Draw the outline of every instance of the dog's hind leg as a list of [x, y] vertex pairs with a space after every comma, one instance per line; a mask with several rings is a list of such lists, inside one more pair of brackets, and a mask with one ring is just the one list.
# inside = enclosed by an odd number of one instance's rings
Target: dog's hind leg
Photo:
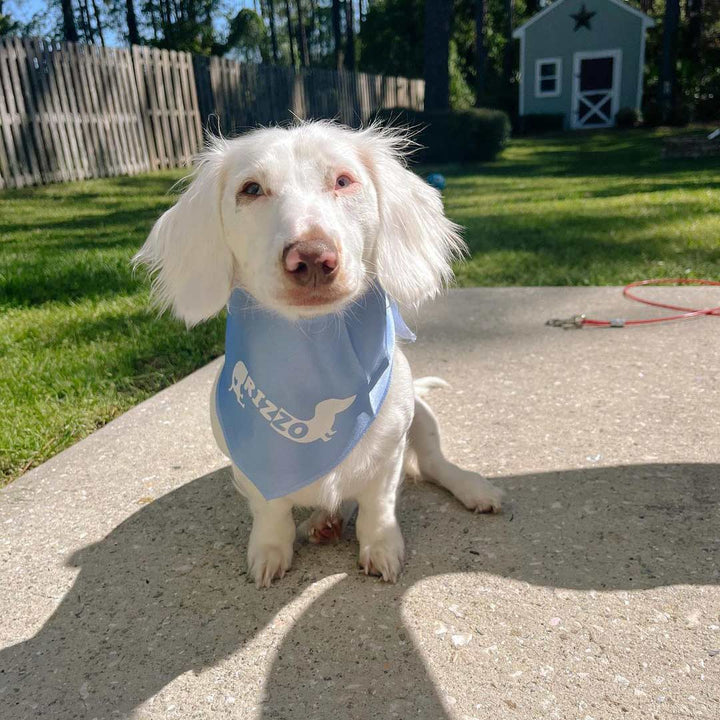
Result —
[[446, 459], [442, 452], [439, 427], [436, 419], [429, 405], [416, 394], [415, 399], [415, 412], [409, 435], [411, 450], [415, 453], [420, 474], [425, 479], [447, 489], [467, 508], [476, 512], [500, 512], [503, 492], [478, 474], [461, 468]]
[[298, 526], [297, 535], [299, 539], [305, 539], [312, 544], [329, 544], [338, 542], [342, 536], [343, 529], [348, 523], [357, 509], [357, 503], [353, 501], [344, 501], [337, 512], [333, 513], [323, 508], [315, 508], [310, 516]]

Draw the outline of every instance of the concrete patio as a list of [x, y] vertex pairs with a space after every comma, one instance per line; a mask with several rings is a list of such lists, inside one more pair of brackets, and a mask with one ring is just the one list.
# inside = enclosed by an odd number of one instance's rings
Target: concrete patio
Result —
[[[409, 557], [397, 586], [358, 573], [353, 533], [334, 547], [299, 546], [292, 571], [270, 590], [259, 591], [246, 579], [244, 554], [251, 521], [246, 506], [231, 486], [227, 460], [217, 450], [209, 428], [207, 398], [218, 360], [141, 405], [0, 492], [0, 716], [1, 720], [95, 718], [411, 719], [718, 718], [720, 708], [720, 318], [711, 318], [632, 329], [564, 331], [543, 326], [546, 318], [583, 312], [604, 318], [654, 313], [623, 300], [618, 288], [511, 288], [454, 291], [415, 318], [406, 318], [418, 331], [418, 342], [407, 349], [416, 376], [441, 375], [453, 385], [428, 397], [440, 417], [446, 451], [455, 461], [492, 477], [508, 494], [503, 515], [474, 516], [436, 487], [407, 486], [399, 509]], [[700, 306], [720, 304], [713, 291], [686, 289], [654, 292]]]

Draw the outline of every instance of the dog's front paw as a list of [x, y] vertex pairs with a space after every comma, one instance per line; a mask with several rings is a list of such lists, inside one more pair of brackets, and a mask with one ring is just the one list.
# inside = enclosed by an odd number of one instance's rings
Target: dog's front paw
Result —
[[453, 485], [453, 493], [467, 509], [480, 513], [500, 513], [502, 506], [503, 491], [478, 474], [473, 472], [458, 469], [461, 474]]
[[291, 565], [292, 561], [293, 548], [292, 544], [259, 544], [251, 543], [248, 549], [248, 572], [258, 588], [269, 587], [275, 578], [282, 578]]
[[293, 545], [292, 541], [283, 543], [273, 539], [260, 537], [260, 533], [253, 528], [248, 546], [248, 575], [254, 579], [256, 587], [271, 587], [273, 579], [283, 577], [292, 564]]
[[384, 581], [395, 583], [401, 571], [404, 558], [404, 541], [399, 527], [395, 525], [376, 531], [370, 539], [359, 535], [360, 548], [359, 563], [365, 574], [381, 576]]

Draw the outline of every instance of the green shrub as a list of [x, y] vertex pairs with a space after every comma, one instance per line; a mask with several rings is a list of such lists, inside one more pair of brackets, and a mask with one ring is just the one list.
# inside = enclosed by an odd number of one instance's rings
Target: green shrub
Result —
[[718, 81], [718, 90], [714, 93], [707, 93], [702, 95], [697, 99], [695, 107], [695, 113], [694, 120], [698, 122], [709, 123], [717, 123], [720, 119], [720, 81]]
[[714, 76], [707, 79], [700, 91], [695, 95], [694, 120], [699, 122], [716, 123], [720, 122], [720, 70], [716, 70]]
[[656, 127], [663, 125], [682, 127], [686, 126], [691, 120], [691, 109], [687, 103], [679, 99], [670, 110], [667, 117], [663, 119], [663, 113], [660, 105], [657, 101], [653, 100], [648, 101], [643, 110], [644, 125], [647, 127]]
[[421, 147], [412, 157], [415, 161], [427, 163], [473, 162], [493, 160], [503, 148], [509, 136], [510, 123], [507, 115], [503, 111], [488, 109], [473, 109], [425, 112], [399, 108], [380, 110], [375, 117], [387, 125], [398, 126], [406, 125], [416, 131], [414, 138]]
[[667, 125], [678, 127], [684, 127], [691, 121], [691, 110], [687, 103], [683, 102], [682, 100], [678, 100], [670, 110], [667, 120]]
[[615, 117], [615, 124], [617, 128], [625, 129], [634, 128], [638, 126], [640, 122], [639, 113], [635, 108], [627, 107], [623, 107], [618, 110]]
[[564, 128], [565, 118], [565, 114], [529, 114], [519, 117], [519, 127], [521, 134], [539, 134], [551, 132], [561, 132]]
[[659, 127], [662, 123], [662, 113], [659, 104], [654, 100], [650, 100], [643, 106], [643, 124], [647, 127]]

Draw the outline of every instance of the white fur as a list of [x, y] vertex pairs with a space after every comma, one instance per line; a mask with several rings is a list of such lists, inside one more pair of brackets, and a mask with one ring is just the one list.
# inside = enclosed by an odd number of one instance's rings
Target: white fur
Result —
[[[415, 306], [438, 293], [452, 275], [450, 262], [464, 250], [457, 227], [445, 217], [440, 194], [406, 168], [401, 154], [408, 142], [399, 132], [373, 127], [356, 132], [332, 123], [318, 122], [288, 128], [261, 129], [229, 141], [218, 139], [202, 157], [191, 184], [175, 205], [159, 219], [135, 260], [152, 268], [156, 301], [191, 326], [221, 311], [235, 285], [242, 286], [262, 305], [291, 319], [342, 311], [376, 279], [401, 306]], [[391, 385], [380, 413], [356, 447], [336, 470], [296, 493], [267, 502], [237, 467], [233, 466], [235, 485], [248, 500], [254, 519], [248, 550], [248, 569], [258, 586], [267, 586], [290, 567], [296, 531], [291, 512], [293, 505], [319, 507], [321, 513], [310, 522], [326, 523], [347, 499], [358, 502], [357, 531], [360, 563], [365, 571], [394, 582], [401, 569], [405, 549], [395, 513], [409, 436], [423, 476], [451, 490], [469, 509], [498, 511], [501, 492], [477, 475], [449, 463], [442, 454], [437, 426], [429, 407], [415, 395], [409, 366], [402, 352], [396, 348]], [[285, 247], [296, 239], [317, 234], [332, 239], [338, 250], [342, 274], [336, 285], [343, 293], [320, 306], [287, 301], [287, 280], [280, 258]], [[260, 183], [267, 195], [249, 200], [237, 192], [249, 181]], [[349, 192], [336, 191], [335, 178], [345, 172], [357, 180]], [[211, 402], [213, 431], [222, 451], [228, 452]], [[423, 394], [443, 381], [434, 378], [421, 382], [417, 390]]]

